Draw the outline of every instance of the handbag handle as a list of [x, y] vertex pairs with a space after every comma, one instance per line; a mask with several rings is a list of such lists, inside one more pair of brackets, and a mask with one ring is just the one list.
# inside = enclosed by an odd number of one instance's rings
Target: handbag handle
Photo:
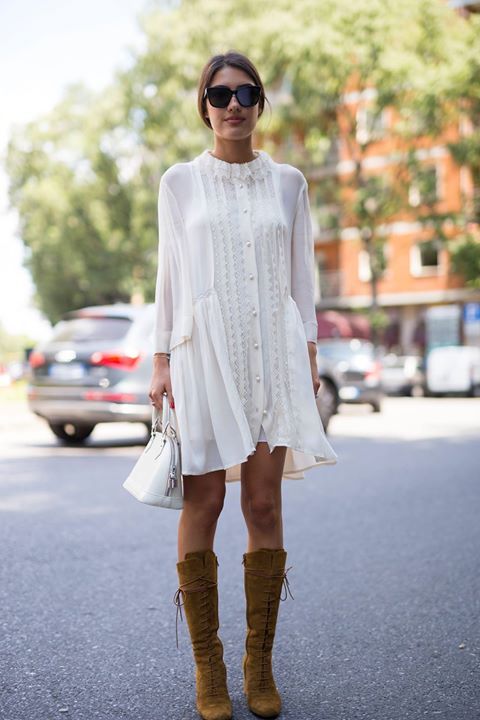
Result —
[[[168, 399], [168, 395], [165, 393], [163, 394], [162, 413], [161, 428], [161, 432], [166, 432], [167, 428], [170, 427], [172, 432], [176, 434], [171, 422], [171, 410]], [[160, 417], [160, 411], [156, 406], [152, 406], [152, 435], [158, 430], [158, 424]]]

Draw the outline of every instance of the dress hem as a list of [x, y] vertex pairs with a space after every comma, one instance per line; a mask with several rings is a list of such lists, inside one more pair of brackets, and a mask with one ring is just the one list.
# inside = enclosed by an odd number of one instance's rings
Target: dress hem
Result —
[[[283, 447], [299, 453], [315, 457], [320, 457], [321, 459], [315, 462], [308, 464], [303, 467], [293, 470], [282, 471], [282, 478], [293, 479], [304, 479], [304, 472], [314, 467], [321, 465], [332, 465], [337, 464], [338, 456], [330, 458], [308, 450], [301, 450], [290, 445], [284, 445], [278, 444], [273, 446], [271, 453], [275, 447]], [[193, 476], [199, 476], [220, 470], [225, 470], [228, 475], [228, 470], [239, 466], [248, 460], [248, 459], [256, 450], [256, 446], [252, 446], [252, 448], [248, 454], [241, 459], [228, 464], [208, 469], [198, 473], [190, 473], [182, 471], [182, 475]], [[226, 478], [226, 482], [232, 482], [240, 478]]]

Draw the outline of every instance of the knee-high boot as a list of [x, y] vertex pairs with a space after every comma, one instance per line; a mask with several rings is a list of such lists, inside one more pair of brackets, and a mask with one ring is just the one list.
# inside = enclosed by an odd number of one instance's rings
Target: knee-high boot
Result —
[[182, 620], [181, 607], [184, 608], [189, 629], [196, 667], [196, 707], [203, 720], [230, 720], [232, 716], [232, 708], [226, 681], [226, 669], [223, 659], [223, 646], [217, 634], [219, 626], [218, 608], [217, 573], [218, 560], [214, 552], [209, 550], [186, 553], [185, 560], [176, 563], [179, 580], [179, 587], [174, 597], [174, 601], [177, 606], [177, 621], [179, 611]]
[[[280, 600], [286, 600], [288, 592], [293, 599], [286, 574], [285, 567], [287, 553], [282, 549], [261, 549], [243, 555], [247, 626], [246, 649], [243, 659], [244, 689], [249, 709], [258, 716], [266, 718], [275, 718], [281, 712], [281, 700], [273, 677], [272, 664], [272, 652]], [[285, 597], [281, 597], [283, 583], [285, 583]]]

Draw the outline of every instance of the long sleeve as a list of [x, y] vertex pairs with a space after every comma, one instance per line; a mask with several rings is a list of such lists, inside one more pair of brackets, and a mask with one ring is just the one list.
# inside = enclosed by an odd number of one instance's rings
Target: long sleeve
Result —
[[173, 325], [172, 262], [171, 255], [172, 227], [169, 197], [170, 193], [162, 176], [160, 181], [158, 203], [158, 262], [155, 295], [154, 352], [169, 352], [170, 343]]
[[302, 318], [307, 341], [317, 341], [318, 326], [315, 308], [315, 298], [314, 285], [315, 281], [314, 264], [314, 247], [312, 226], [308, 193], [308, 185], [306, 179], [300, 192], [297, 204], [293, 226], [292, 238], [291, 277], [291, 294], [297, 305]]

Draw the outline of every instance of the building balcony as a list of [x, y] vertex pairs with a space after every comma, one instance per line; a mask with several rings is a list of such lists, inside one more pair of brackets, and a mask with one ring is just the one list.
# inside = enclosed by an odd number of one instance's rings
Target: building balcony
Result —
[[343, 295], [343, 272], [340, 270], [334, 270], [330, 271], [319, 271], [318, 276], [318, 306], [328, 305], [328, 301], [339, 298]]

